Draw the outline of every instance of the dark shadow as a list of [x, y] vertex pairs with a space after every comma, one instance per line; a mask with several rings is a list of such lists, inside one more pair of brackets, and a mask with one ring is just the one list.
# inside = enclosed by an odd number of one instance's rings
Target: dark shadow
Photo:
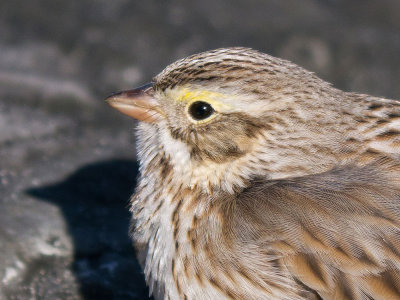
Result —
[[86, 165], [76, 171], [63, 181], [52, 185], [31, 189], [27, 191], [30, 195], [55, 204], [60, 207], [65, 217], [69, 231], [73, 239], [75, 251], [74, 255], [73, 270], [80, 285], [82, 295], [86, 300], [117, 299], [149, 299], [148, 293], [140, 267], [136, 259], [134, 250], [128, 234], [130, 216], [128, 203], [135, 186], [138, 169], [137, 163], [130, 160], [110, 160]]

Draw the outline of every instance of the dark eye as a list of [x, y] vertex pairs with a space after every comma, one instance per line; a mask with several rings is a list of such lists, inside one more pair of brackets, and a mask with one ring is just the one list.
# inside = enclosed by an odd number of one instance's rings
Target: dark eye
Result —
[[194, 120], [202, 120], [206, 119], [211, 116], [214, 112], [214, 110], [211, 105], [205, 102], [201, 101], [197, 101], [193, 103], [192, 103], [189, 108], [189, 113]]

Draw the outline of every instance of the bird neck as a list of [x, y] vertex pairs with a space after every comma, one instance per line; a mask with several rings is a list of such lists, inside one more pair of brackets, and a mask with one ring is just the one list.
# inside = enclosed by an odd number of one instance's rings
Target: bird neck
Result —
[[320, 96], [325, 102], [313, 101], [306, 99], [293, 103], [290, 108], [274, 115], [270, 122], [273, 128], [264, 132], [264, 138], [257, 156], [262, 158], [263, 166], [270, 179], [283, 179], [321, 173], [331, 170], [333, 167], [350, 163], [364, 165], [384, 156], [388, 157], [399, 156], [400, 138], [400, 101], [390, 100], [363, 95], [346, 93], [337, 90], [338, 94], [333, 97], [328, 94]]
[[381, 157], [399, 158], [400, 136], [400, 101], [384, 99], [370, 96], [353, 94], [348, 94], [352, 100], [356, 107], [351, 110], [343, 110], [342, 114], [349, 116], [351, 121], [346, 124], [342, 141], [342, 146], [338, 154], [339, 160], [344, 162], [353, 161], [363, 164], [369, 163]]

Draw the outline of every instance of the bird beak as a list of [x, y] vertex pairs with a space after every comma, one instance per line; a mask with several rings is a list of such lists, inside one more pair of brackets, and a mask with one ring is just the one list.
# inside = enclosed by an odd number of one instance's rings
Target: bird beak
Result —
[[157, 101], [154, 97], [153, 85], [150, 83], [135, 89], [124, 91], [118, 92], [113, 94], [106, 98], [106, 102], [114, 108], [123, 113], [140, 121], [148, 122], [153, 123], [160, 119], [161, 116]]

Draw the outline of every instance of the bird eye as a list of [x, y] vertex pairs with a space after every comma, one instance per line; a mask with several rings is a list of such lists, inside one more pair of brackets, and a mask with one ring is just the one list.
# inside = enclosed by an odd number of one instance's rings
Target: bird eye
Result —
[[206, 119], [211, 116], [214, 112], [214, 111], [213, 107], [209, 104], [205, 102], [201, 101], [197, 101], [193, 103], [189, 107], [188, 111], [191, 116], [193, 119], [198, 121]]

